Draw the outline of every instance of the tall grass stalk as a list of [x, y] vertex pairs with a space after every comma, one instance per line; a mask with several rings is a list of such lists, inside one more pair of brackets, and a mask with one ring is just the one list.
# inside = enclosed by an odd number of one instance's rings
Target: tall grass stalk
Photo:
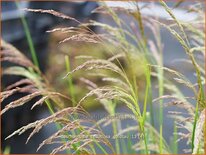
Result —
[[[72, 75], [69, 75], [68, 80], [68, 84], [69, 92], [70, 96], [71, 94], [72, 106], [75, 107], [77, 102], [76, 101], [74, 93], [75, 88], [74, 90], [74, 88], [72, 79]], [[66, 71], [69, 72], [71, 71], [70, 62], [69, 56], [67, 54], [65, 57], [65, 61]], [[100, 149], [103, 153], [107, 154], [106, 150], [100, 145], [96, 142], [95, 143]], [[79, 134], [80, 132], [80, 131], [79, 129], [76, 133], [72, 131], [72, 135], [74, 136]], [[94, 146], [90, 145], [90, 147], [93, 151], [93, 153], [96, 153]], [[80, 143], [77, 143], [77, 147], [81, 146], [80, 145]], [[75, 117], [77, 118], [78, 116], [76, 115]]]
[[[115, 137], [115, 141], [116, 153], [119, 154], [120, 154], [120, 147], [119, 138], [117, 137]], [[112, 124], [113, 132], [114, 135], [117, 135], [118, 131], [117, 126], [117, 122], [113, 122]]]
[[[59, 150], [63, 148], [69, 153], [73, 150], [77, 154], [88, 152], [96, 153], [98, 147], [103, 154], [108, 154], [108, 150], [101, 144], [102, 139], [94, 138], [93, 135], [104, 135], [100, 121], [111, 125], [115, 139], [115, 149], [110, 144], [107, 138], [103, 139], [104, 144], [108, 146], [112, 152], [117, 154], [124, 153], [135, 153], [139, 152], [144, 154], [157, 153], [161, 154], [168, 153], [178, 153], [178, 139], [187, 137], [191, 144], [192, 153], [200, 153], [202, 150], [201, 139], [200, 135], [203, 130], [197, 128], [202, 126], [202, 112], [205, 107], [205, 97], [203, 87], [202, 75], [205, 74], [196, 59], [195, 53], [198, 51], [204, 55], [204, 48], [200, 40], [205, 38], [200, 29], [197, 30], [191, 25], [187, 27], [187, 23], [178, 20], [175, 16], [172, 9], [170, 9], [164, 1], [160, 0], [161, 5], [173, 20], [173, 24], [169, 25], [160, 22], [156, 19], [149, 18], [142, 15], [138, 3], [132, 3], [137, 7], [133, 13], [131, 10], [107, 7], [105, 3], [95, 10], [108, 14], [115, 23], [114, 27], [103, 23], [94, 21], [84, 24], [73, 18], [52, 10], [26, 9], [34, 12], [48, 13], [66, 19], [72, 20], [80, 25], [76, 27], [63, 28], [51, 30], [51, 32], [60, 31], [66, 34], [71, 32], [71, 35], [64, 39], [61, 43], [72, 40], [82, 42], [98, 44], [106, 50], [108, 58], [87, 57], [84, 63], [72, 70], [69, 55], [64, 56], [65, 66], [67, 73], [65, 77], [68, 93], [71, 99], [59, 93], [63, 99], [68, 99], [73, 105], [67, 109], [63, 106], [58, 106], [58, 104], [63, 104], [64, 100], [58, 100], [55, 95], [50, 98], [51, 91], [44, 88], [44, 84], [40, 74], [37, 75], [32, 69], [28, 69], [25, 64], [33, 65], [24, 59], [27, 59], [20, 54], [18, 55], [23, 63], [23, 67], [15, 67], [6, 72], [12, 75], [22, 75], [28, 79], [33, 81], [37, 86], [37, 90], [46, 91], [40, 95], [48, 98], [39, 101], [34, 105], [39, 105], [45, 102], [56, 126], [57, 130], [62, 132], [52, 138], [61, 138], [62, 144]], [[163, 54], [162, 39], [160, 33], [160, 26], [166, 28], [180, 44], [183, 48], [188, 56], [188, 61], [192, 64], [196, 74], [196, 83], [194, 84], [183, 75], [177, 71], [165, 67], [163, 63]], [[95, 100], [101, 103], [104, 107], [109, 116], [115, 116], [116, 112], [116, 108], [119, 103], [123, 103], [132, 112], [127, 115], [134, 116], [135, 126], [123, 128], [122, 130], [121, 121], [108, 121], [101, 120], [97, 122], [89, 119], [87, 123], [94, 123], [93, 127], [83, 126], [85, 121], [78, 118], [80, 108], [82, 113], [87, 113], [82, 109], [82, 105], [89, 96], [95, 96]], [[170, 99], [171, 103], [166, 104], [169, 106], [176, 106], [187, 111], [189, 117], [182, 116], [182, 113], [177, 111], [171, 113], [171, 117], [174, 118], [174, 134], [170, 148], [163, 136], [165, 134], [164, 123], [164, 110], [163, 105], [164, 99]], [[105, 81], [101, 84], [86, 80], [84, 81], [81, 75], [80, 79], [86, 83], [89, 91], [83, 98], [79, 99], [75, 92], [75, 86], [73, 73], [82, 69], [87, 73], [92, 72], [96, 82], [100, 80]], [[38, 68], [39, 66], [29, 29], [25, 18], [21, 17], [34, 64]], [[128, 138], [128, 143], [126, 147], [125, 141], [120, 140], [115, 136], [126, 132], [130, 137], [130, 131], [134, 131], [144, 136], [140, 139], [133, 146], [131, 138]], [[118, 10], [122, 11], [135, 20], [135, 24], [128, 23], [119, 17]], [[157, 80], [158, 92], [158, 98], [153, 100], [152, 86], [152, 79], [154, 76]], [[185, 96], [178, 87], [176, 83], [183, 85], [192, 91], [194, 96]], [[10, 103], [3, 111], [22, 105], [26, 102], [27, 98], [23, 97], [23, 102], [17, 101]], [[97, 34], [90, 29], [89, 26], [98, 26], [105, 31], [103, 34]], [[147, 37], [145, 31], [145, 25], [152, 30], [154, 37], [154, 41]], [[77, 136], [82, 134], [88, 136], [88, 139], [73, 139], [69, 136]], [[158, 114], [154, 114], [153, 103], [157, 101], [159, 102]], [[178, 133], [178, 127], [186, 129], [189, 134]], [[77, 121], [79, 127], [69, 128], [65, 128], [65, 125], [74, 125]], [[145, 82], [143, 88], [138, 86], [139, 78]], [[156, 125], [154, 121], [155, 117], [158, 117], [159, 130], [155, 128]], [[137, 69], [135, 65], [140, 65], [141, 74], [137, 74]], [[28, 126], [21, 128], [25, 131], [34, 125], [32, 123]], [[63, 115], [66, 113], [60, 113], [66, 109], [73, 114]], [[192, 39], [186, 34], [187, 30], [193, 34]], [[166, 77], [167, 71], [171, 76], [175, 82]], [[197, 104], [193, 106], [189, 99], [194, 100]], [[23, 132], [20, 129], [10, 136]], [[5, 98], [8, 98], [7, 91], [3, 92]], [[145, 95], [141, 100], [141, 91]], [[55, 149], [51, 152], [55, 153], [59, 151]], [[29, 94], [35, 96], [38, 92]], [[15, 89], [8, 91], [12, 94]], [[49, 139], [51, 144], [56, 142]], [[37, 122], [37, 124], [44, 122], [45, 120]], [[168, 91], [171, 95], [165, 95]], [[40, 125], [39, 129], [46, 124]], [[138, 64], [133, 62], [139, 60]], [[195, 47], [192, 47], [193, 40]], [[129, 39], [136, 43], [131, 43]], [[33, 132], [37, 132], [36, 127]], [[175, 7], [179, 6], [178, 2]], [[184, 135], [179, 137], [178, 134]], [[108, 45], [112, 44], [112, 48]]]
[[[23, 26], [23, 27], [25, 31], [26, 37], [29, 47], [32, 58], [33, 61], [36, 67], [39, 68], [38, 58], [37, 57], [34, 45], [32, 39], [30, 31], [26, 20], [24, 16], [22, 15], [21, 14], [21, 19]], [[49, 100], [45, 100], [47, 107], [50, 113], [50, 114], [54, 114], [55, 113], [54, 109], [53, 109], [51, 104]], [[62, 128], [60, 124], [56, 123], [55, 124], [55, 125], [58, 131], [59, 130]], [[17, 1], [15, 1], [15, 3], [18, 9], [20, 10], [20, 9], [19, 5]], [[62, 138], [61, 139], [62, 141], [66, 143], [67, 140]], [[74, 149], [78, 149], [76, 148], [78, 147], [73, 144]], [[69, 150], [66, 150], [66, 151], [68, 154], [71, 153]], [[78, 152], [77, 152], [78, 154], [80, 153]]]
[[[27, 41], [30, 49], [30, 54], [31, 52], [32, 59], [36, 67], [39, 68], [39, 65], [38, 60], [36, 54], [36, 53], [32, 39], [28, 25], [26, 20], [24, 16], [22, 15], [21, 14], [21, 19], [23, 26], [23, 27], [25, 31]], [[54, 114], [54, 111], [51, 105], [49, 100], [47, 100], [46, 103], [49, 110], [51, 114]], [[19, 5], [17, 1], [15, 1], [15, 3], [18, 9], [20, 10], [20, 9]]]
[[174, 124], [174, 130], [173, 143], [173, 148], [174, 152], [173, 150], [174, 154], [178, 154], [178, 136], [177, 135], [178, 131], [177, 126], [175, 121]]
[[196, 95], [196, 103], [195, 114], [193, 126], [192, 135], [192, 151], [193, 153], [194, 146], [196, 127], [198, 115], [199, 110], [199, 106], [201, 103], [205, 103], [204, 90], [202, 85], [201, 74], [199, 67], [197, 63], [193, 54], [191, 51], [190, 43], [182, 25], [176, 18], [169, 7], [166, 4], [163, 0], [160, 0], [160, 2], [165, 9], [170, 15], [174, 20], [177, 25], [182, 33], [183, 33], [183, 37], [181, 37], [178, 33], [167, 26], [165, 26], [174, 36], [179, 42], [185, 50], [185, 51], [188, 55], [194, 68], [197, 75], [197, 79], [198, 89], [198, 95]]
[[[26, 20], [24, 16], [21, 14], [21, 19], [23, 26], [26, 36], [29, 47], [31, 53], [32, 59], [35, 65], [39, 68], [38, 58], [37, 57], [35, 49], [33, 43], [29, 28]], [[18, 9], [21, 11], [19, 5], [17, 1], [15, 1], [15, 3]]]
[[[76, 101], [74, 93], [75, 90], [73, 84], [72, 75], [68, 75], [70, 76], [66, 79], [68, 79], [68, 83], [69, 93], [71, 96], [72, 101], [73, 105], [74, 108]], [[66, 71], [69, 72], [71, 71], [70, 62], [69, 56], [67, 54], [65, 57], [65, 61]]]

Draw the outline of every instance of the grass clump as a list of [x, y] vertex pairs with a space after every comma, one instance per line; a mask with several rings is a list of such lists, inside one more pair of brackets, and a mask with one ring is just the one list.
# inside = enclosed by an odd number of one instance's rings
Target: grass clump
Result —
[[[55, 90], [55, 86], [50, 85], [51, 81], [46, 78], [41, 72], [33, 63], [12, 46], [2, 41], [2, 56], [1, 61], [8, 61], [17, 65], [5, 69], [3, 74], [16, 75], [20, 75], [25, 78], [9, 86], [1, 93], [2, 97], [2, 101], [17, 92], [23, 92], [28, 94], [25, 96], [9, 103], [0, 113], [3, 114], [9, 110], [25, 104], [34, 98], [39, 97], [31, 108], [41, 105], [45, 102], [50, 110], [51, 114], [50, 116], [29, 124], [19, 129], [6, 138], [9, 138], [17, 134], [21, 134], [30, 128], [34, 128], [27, 140], [27, 141], [44, 126], [54, 122], [57, 126], [57, 131], [41, 143], [38, 150], [46, 144], [60, 144], [50, 152], [53, 154], [67, 150], [76, 153], [97, 153], [97, 147], [103, 154], [114, 153], [135, 153], [150, 154], [154, 153], [161, 154], [180, 153], [178, 142], [183, 139], [188, 140], [189, 149], [183, 151], [196, 154], [203, 153], [203, 138], [205, 103], [204, 87], [205, 83], [203, 79], [205, 72], [203, 64], [198, 56], [205, 56], [204, 35], [204, 27], [200, 26], [205, 23], [203, 10], [201, 3], [198, 3], [195, 8], [188, 7], [185, 9], [196, 13], [198, 17], [194, 23], [180, 21], [174, 14], [172, 8], [168, 7], [164, 0], [159, 2], [171, 18], [170, 24], [166, 24], [158, 19], [143, 15], [138, 2], [127, 2], [136, 8], [131, 10], [126, 8], [108, 7], [105, 3], [101, 3], [100, 7], [96, 8], [93, 13], [103, 14], [111, 19], [115, 26], [112, 26], [106, 23], [95, 21], [91, 21], [87, 23], [82, 23], [72, 17], [57, 12], [53, 10], [29, 9], [24, 9], [27, 11], [50, 14], [67, 20], [71, 20], [77, 23], [78, 27], [55, 28], [47, 32], [52, 33], [57, 32], [65, 37], [58, 41], [61, 45], [72, 47], [76, 42], [87, 47], [96, 47], [93, 55], [89, 53], [73, 55], [67, 51], [63, 53], [63, 68], [67, 73], [62, 76], [67, 86], [62, 85], [67, 92], [60, 92]], [[161, 33], [162, 28], [166, 29], [177, 40], [188, 57], [184, 62], [191, 64], [196, 80], [195, 84], [182, 73], [164, 65], [164, 59], [163, 55], [164, 51]], [[95, 101], [102, 105], [108, 116], [97, 121], [90, 119], [85, 119], [90, 115], [84, 107], [90, 101]], [[165, 120], [164, 111], [168, 107], [177, 107], [178, 110], [168, 111], [168, 115], [174, 120], [174, 135], [170, 146], [164, 135], [167, 132], [164, 124]], [[104, 133], [104, 126], [112, 125], [114, 137], [129, 135], [133, 132], [138, 133], [140, 137], [137, 141], [133, 142], [129, 136], [128, 142], [115, 137], [114, 146], [110, 143], [110, 139]], [[134, 125], [122, 128], [122, 122], [125, 118], [135, 121]], [[178, 85], [185, 87], [193, 93], [193, 96], [186, 96], [182, 91]], [[126, 107], [131, 113], [118, 113], [117, 108], [121, 105]], [[99, 27], [101, 33], [98, 34], [91, 30], [91, 26]], [[133, 20], [128, 22], [119, 17], [120, 13]], [[159, 92], [156, 98], [153, 92], [154, 88]], [[95, 54], [100, 51], [99, 46], [105, 54]], [[152, 36], [146, 34], [147, 29], [151, 32]], [[155, 111], [156, 103], [158, 103], [158, 112]], [[153, 81], [156, 81], [158, 89], [156, 89]], [[78, 88], [80, 85], [84, 85], [79, 91]], [[145, 7], [150, 7], [149, 3]], [[181, 132], [182, 128], [186, 132]], [[119, 117], [116, 119], [117, 113]]]

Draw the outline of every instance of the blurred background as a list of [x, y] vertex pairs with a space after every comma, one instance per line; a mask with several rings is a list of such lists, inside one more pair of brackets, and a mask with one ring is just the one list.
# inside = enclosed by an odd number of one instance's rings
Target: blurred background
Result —
[[[25, 30], [22, 23], [22, 18], [24, 18], [28, 25], [40, 65], [40, 69], [44, 72], [54, 86], [55, 85], [61, 91], [63, 85], [62, 78], [65, 74], [64, 61], [64, 57], [65, 53], [69, 54], [71, 59], [76, 55], [87, 52], [93, 52], [94, 55], [102, 55], [101, 57], [105, 56], [103, 51], [98, 47], [86, 51], [85, 49], [88, 49], [89, 45], [79, 45], [78, 43], [69, 45], [67, 43], [59, 45], [58, 43], [65, 37], [61, 34], [55, 33], [50, 34], [45, 32], [56, 27], [76, 26], [74, 22], [55, 17], [51, 15], [35, 13], [24, 11], [22, 11], [22, 8], [44, 9], [51, 9], [65, 14], [75, 18], [82, 22], [86, 22], [90, 20], [97, 20], [111, 25], [114, 24], [109, 17], [95, 13], [92, 14], [91, 11], [98, 7], [100, 4], [96, 2], [83, 1], [81, 2], [55, 2], [51, 1], [43, 2], [28, 2], [24, 1], [16, 3], [3, 1], [1, 4], [1, 8], [2, 38], [16, 47], [31, 59], [30, 50], [26, 37]], [[27, 106], [19, 107], [6, 113], [2, 118], [2, 145], [3, 149], [10, 147], [10, 153], [35, 153], [39, 143], [48, 137], [55, 130], [55, 126], [51, 125], [46, 127], [31, 139], [31, 140], [26, 146], [25, 143], [29, 133], [24, 134], [20, 136], [16, 136], [6, 141], [4, 139], [15, 130], [33, 121], [49, 115], [47, 109], [43, 106], [34, 110], [30, 110], [31, 105], [28, 104]], [[163, 28], [161, 31], [164, 48], [164, 62], [165, 66], [176, 69], [189, 77], [191, 81], [195, 80], [195, 76], [190, 76], [192, 72], [190, 65], [179, 65], [178, 63], [174, 63], [173, 60], [187, 58], [187, 57], [179, 43]], [[153, 3], [153, 11], [146, 9], [142, 9], [142, 14], [150, 16], [158, 15], [161, 20], [167, 20], [169, 16], [167, 14], [159, 5], [158, 3]], [[182, 20], [186, 21], [195, 19], [196, 15], [192, 13], [187, 15], [183, 9], [175, 9], [175, 15]], [[165, 138], [169, 141], [173, 131], [172, 119], [165, 118], [164, 128], [168, 129], [164, 133]], [[101, 108], [95, 104], [93, 104], [86, 107], [90, 111], [92, 115], [106, 116], [106, 112]], [[2, 78], [2, 88], [18, 80], [19, 79], [7, 76]], [[125, 2], [106, 2], [107, 6], [128, 7], [132, 7]], [[122, 112], [129, 113], [129, 110], [122, 106], [117, 106], [117, 112]], [[43, 147], [38, 153], [49, 153], [51, 145], [47, 147]], [[126, 126], [136, 123], [125, 119], [122, 124]], [[130, 22], [132, 20], [119, 13], [119, 17]], [[180, 150], [186, 147], [183, 140], [179, 145]], [[190, 96], [191, 92], [184, 88], [183, 89], [186, 96]], [[104, 132], [110, 134], [111, 127], [106, 127]], [[193, 2], [182, 3], [181, 6], [187, 6]], [[176, 4], [173, 2], [168, 2], [169, 6], [173, 7]], [[92, 27], [93, 31], [100, 32], [99, 28]], [[152, 33], [148, 30], [145, 30], [149, 38]], [[145, 3], [140, 2], [139, 5], [144, 7]], [[2, 67], [10, 65], [3, 63]], [[165, 109], [164, 113], [166, 114], [169, 109]], [[17, 98], [21, 96], [21, 94], [14, 96]], [[2, 103], [3, 108], [7, 103]], [[78, 90], [82, 87], [76, 88], [78, 94]], [[71, 63], [71, 68], [75, 65]], [[154, 91], [154, 96], [158, 96]], [[141, 80], [139, 84], [143, 83]]]

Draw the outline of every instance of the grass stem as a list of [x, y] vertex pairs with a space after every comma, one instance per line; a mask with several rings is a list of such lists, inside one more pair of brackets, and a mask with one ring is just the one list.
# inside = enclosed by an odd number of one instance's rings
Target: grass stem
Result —
[[[24, 16], [24, 15], [21, 14], [21, 19], [23, 26], [26, 36], [29, 47], [31, 53], [32, 59], [36, 67], [37, 66], [39, 69], [39, 65], [38, 60], [34, 46], [30, 32], [27, 22]], [[19, 5], [17, 1], [15, 1], [15, 3], [17, 7], [19, 10], [20, 12], [20, 8]]]

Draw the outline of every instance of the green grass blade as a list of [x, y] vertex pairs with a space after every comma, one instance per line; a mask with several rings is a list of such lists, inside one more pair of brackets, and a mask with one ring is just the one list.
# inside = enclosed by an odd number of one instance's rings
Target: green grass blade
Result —
[[[21, 14], [21, 19], [23, 26], [26, 36], [29, 47], [31, 53], [32, 59], [36, 67], [37, 66], [39, 69], [39, 65], [38, 60], [36, 54], [36, 53], [32, 39], [28, 25], [26, 20], [24, 16], [22, 15]], [[18, 9], [20, 9], [18, 2], [15, 1], [15, 3]]]
[[[75, 92], [72, 78], [72, 75], [69, 75], [67, 78], [68, 83], [69, 93], [71, 96], [72, 101], [73, 105], [74, 106], [75, 106], [76, 100], [75, 101], [75, 96], [74, 92]], [[71, 70], [70, 64], [70, 60], [68, 55], [66, 55], [65, 58], [65, 64], [67, 72], [70, 72]]]

